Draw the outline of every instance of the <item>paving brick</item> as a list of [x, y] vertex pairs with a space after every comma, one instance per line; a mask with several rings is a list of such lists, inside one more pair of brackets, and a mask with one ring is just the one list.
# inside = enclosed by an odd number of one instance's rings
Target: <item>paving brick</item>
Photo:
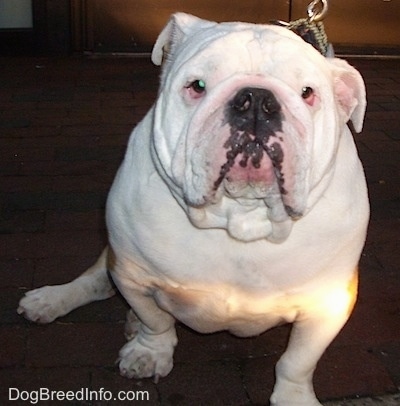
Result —
[[17, 116], [22, 114], [27, 117], [33, 119], [35, 125], [39, 125], [40, 120], [44, 120], [42, 125], [49, 125], [47, 120], [52, 119], [56, 119], [61, 120], [67, 117], [70, 109], [72, 108], [71, 103], [56, 102], [52, 101], [53, 102], [49, 102], [31, 103], [34, 105], [32, 107], [27, 109], [26, 106], [30, 103], [20, 103], [16, 104], [17, 107], [12, 110], [12, 113]]
[[78, 161], [82, 160], [87, 161], [97, 160], [102, 161], [116, 161], [120, 162], [122, 160], [125, 150], [125, 146], [94, 146], [90, 147], [67, 147], [57, 148], [55, 158], [56, 160], [67, 161]]
[[240, 367], [238, 363], [231, 361], [212, 361], [208, 362], [180, 364], [176, 364], [172, 372], [157, 385], [161, 398], [162, 405], [192, 405], [196, 404], [213, 405], [245, 405], [249, 401], [246, 393], [242, 385]]
[[344, 397], [354, 397], [388, 393], [395, 391], [396, 387], [389, 374], [382, 363], [372, 353], [358, 345], [353, 346], [339, 347], [330, 347], [323, 356], [320, 361], [316, 370], [314, 380], [316, 392], [322, 400], [333, 399]]
[[[369, 234], [367, 237], [367, 241], [371, 242], [372, 246], [372, 251], [374, 255], [380, 255], [381, 259], [384, 260], [386, 249], [391, 250], [396, 246], [397, 238], [398, 234], [396, 228], [392, 226], [396, 224], [398, 220], [395, 213], [399, 211], [395, 201], [390, 200], [374, 202], [373, 209], [373, 215], [377, 214], [377, 219], [369, 226]], [[384, 209], [388, 212], [385, 218], [382, 218]], [[382, 248], [383, 252], [380, 252]]]
[[44, 285], [60, 284], [68, 282], [82, 274], [87, 268], [93, 265], [101, 251], [102, 250], [96, 251], [88, 252], [81, 256], [75, 256], [70, 253], [66, 252], [61, 256], [52, 255], [40, 258], [35, 260], [35, 271], [32, 279], [33, 283], [33, 287], [40, 287]]
[[3, 200], [8, 210], [14, 211], [18, 210], [23, 212], [34, 210], [62, 210], [83, 211], [93, 209], [98, 210], [104, 208], [107, 196], [107, 191], [97, 191], [61, 191], [17, 192], [8, 193], [3, 195]]
[[[396, 165], [389, 165], [383, 164], [379, 166], [371, 166], [365, 167], [366, 176], [368, 177], [368, 185], [371, 189], [371, 187], [376, 187], [387, 188], [387, 183], [395, 182], [399, 174]], [[373, 216], [376, 211], [380, 210], [382, 202], [380, 202], [377, 205], [375, 200], [372, 200], [371, 203], [375, 210], [372, 214]], [[391, 189], [391, 194], [394, 198], [396, 195], [396, 190]], [[390, 190], [386, 191], [389, 192]]]
[[98, 124], [96, 125], [83, 125], [63, 126], [62, 129], [61, 134], [70, 137], [74, 137], [81, 136], [85, 137], [96, 136], [104, 136], [125, 135], [129, 134], [132, 128], [132, 124], [104, 124], [100, 125]]
[[380, 105], [384, 110], [389, 111], [393, 111], [397, 112], [400, 111], [400, 100], [396, 101], [389, 101], [381, 102]]
[[60, 123], [61, 126], [66, 126], [71, 127], [71, 126], [84, 124], [91, 125], [97, 125], [102, 119], [102, 112], [98, 110], [96, 111], [88, 111], [70, 112], [68, 116], [62, 119]]
[[376, 152], [383, 154], [387, 153], [387, 152], [392, 150], [399, 152], [399, 146], [395, 143], [394, 143], [390, 136], [386, 131], [382, 130], [370, 130], [362, 135], [359, 141], [366, 145], [371, 151]]
[[62, 210], [48, 210], [46, 213], [46, 220], [45, 224], [46, 230], [61, 230], [59, 229], [68, 230], [105, 230], [105, 215], [104, 210], [96, 210], [95, 209], [88, 211], [82, 211], [66, 212]]
[[3, 211], [2, 221], [0, 225], [0, 234], [8, 234], [22, 232], [40, 232], [44, 230], [44, 217], [45, 215], [44, 210], [24, 211], [23, 213], [14, 211], [16, 209], [12, 207], [10, 208], [5, 208]]
[[53, 160], [54, 156], [54, 149], [48, 146], [41, 148], [29, 148], [13, 147], [9, 145], [0, 149], [0, 152], [3, 160], [8, 161], [13, 161], [17, 162], [26, 161], [46, 161]]
[[[51, 178], [51, 189], [56, 192], [64, 192], [79, 193], [83, 185], [85, 185], [85, 190], [89, 192], [100, 193], [107, 196], [116, 172], [118, 165], [107, 164], [104, 172], [102, 176], [99, 176], [94, 173], [90, 174], [81, 174], [67, 175], [69, 174], [58, 175]], [[98, 162], [94, 165], [90, 166], [90, 168], [95, 168], [101, 166]], [[72, 171], [76, 172], [76, 168]]]
[[350, 320], [345, 329], [336, 339], [337, 343], [350, 342], [357, 343], [359, 346], [369, 348], [380, 343], [395, 341], [399, 340], [400, 322], [400, 313], [398, 303], [395, 301], [377, 303], [369, 302], [360, 297]]
[[19, 94], [14, 96], [13, 99], [14, 102], [63, 102], [63, 103], [71, 101], [73, 97], [71, 91], [68, 91], [68, 89], [61, 89], [47, 90], [39, 89], [37, 90], [27, 91], [19, 93]]
[[366, 112], [366, 113], [368, 116], [370, 112], [373, 112], [382, 111], [386, 109], [380, 103], [373, 101], [368, 102]]
[[[386, 114], [382, 114], [382, 117], [366, 121], [364, 125], [364, 130], [366, 131], [375, 130], [387, 132], [388, 131], [394, 131], [399, 128], [398, 127], [398, 121], [395, 116], [395, 112], [387, 112], [386, 111]], [[387, 119], [384, 118], [387, 114], [388, 113], [392, 113], [390, 114], [394, 117], [390, 117]]]
[[12, 127], [7, 128], [3, 128], [1, 132], [2, 138], [1, 144], [6, 144], [6, 145], [10, 142], [7, 138], [16, 138], [20, 140], [20, 142], [22, 138], [24, 141], [24, 146], [26, 146], [24, 138], [30, 138], [32, 141], [31, 145], [36, 146], [38, 142], [37, 138], [42, 137], [46, 137], [50, 136], [53, 137], [59, 134], [61, 130], [61, 126], [57, 125], [53, 126], [46, 125], [44, 126], [38, 126], [34, 127], [32, 126], [16, 128]]
[[53, 161], [32, 161], [20, 161], [17, 174], [21, 176], [50, 176], [56, 174], [56, 170], [55, 165]]
[[222, 332], [209, 335], [201, 335], [178, 324], [178, 335], [179, 343], [176, 349], [175, 358], [176, 362], [199, 362], [215, 360], [240, 360], [249, 358], [269, 356], [282, 352], [286, 345], [290, 328], [287, 326], [273, 329], [259, 336], [250, 338], [242, 338], [236, 337], [226, 332]]
[[129, 307], [125, 300], [120, 295], [116, 295], [109, 299], [92, 303], [88, 305], [78, 309], [63, 317], [62, 322], [67, 323], [112, 323], [119, 328], [117, 330], [118, 339], [113, 347], [116, 358], [120, 347], [117, 346], [125, 344], [122, 333], [123, 334], [127, 311], [128, 311]]
[[[376, 255], [379, 262], [384, 268], [387, 272], [385, 273], [388, 275], [387, 282], [387, 286], [393, 294], [395, 289], [397, 288], [397, 292], [399, 292], [398, 266], [395, 265], [400, 263], [400, 254], [398, 248], [398, 244], [396, 247], [396, 240], [391, 240], [392, 244], [382, 245], [376, 247]], [[399, 221], [393, 223], [396, 229], [399, 225]], [[392, 233], [395, 239], [395, 231], [393, 228]], [[396, 297], [394, 296], [390, 296], [391, 298]]]
[[57, 162], [54, 169], [55, 173], [59, 175], [75, 176], [78, 175], [95, 175], [100, 178], [104, 175], [105, 177], [114, 176], [119, 166], [119, 162], [113, 161], [114, 162], [106, 161], [88, 160], [90, 161], [77, 161], [73, 163], [62, 161]]
[[34, 259], [50, 257], [81, 256], [89, 256], [100, 252], [105, 244], [105, 235], [95, 233], [92, 231], [80, 231], [68, 231], [31, 234], [26, 233], [7, 235], [0, 235], [0, 251], [4, 259], [24, 258], [25, 259], [33, 258]]
[[18, 306], [19, 301], [23, 295], [26, 290], [26, 286], [22, 286], [15, 288], [0, 288], [0, 318], [1, 322], [5, 325], [14, 324], [23, 324], [24, 320], [17, 314], [16, 310]]
[[118, 357], [118, 353], [125, 341], [123, 334], [123, 325], [114, 323], [77, 323], [65, 322], [62, 319], [49, 325], [33, 326], [30, 331], [27, 341], [26, 358], [26, 365], [31, 367], [40, 368], [46, 367], [47, 368], [65, 366], [77, 367], [84, 366], [103, 366], [114, 367], [115, 362]]
[[371, 351], [381, 362], [386, 368], [389, 374], [391, 379], [397, 388], [398, 390], [400, 387], [400, 364], [398, 361], [400, 358], [400, 342], [389, 342], [375, 348]]
[[30, 120], [23, 118], [14, 118], [10, 119], [0, 119], [0, 129], [9, 128], [17, 128], [17, 129], [21, 128], [25, 128], [31, 126], [32, 122]]
[[275, 367], [280, 355], [276, 354], [277, 355], [269, 355], [261, 357], [251, 358], [247, 359], [243, 364], [243, 384], [250, 399], [253, 405], [266, 405], [272, 393], [275, 382]]
[[30, 287], [32, 282], [34, 269], [34, 261], [29, 259], [0, 259], [0, 266], [2, 278], [1, 277], [0, 288], [11, 288]]
[[24, 326], [3, 326], [0, 330], [0, 368], [22, 366], [25, 360], [25, 349], [27, 333], [27, 328]]

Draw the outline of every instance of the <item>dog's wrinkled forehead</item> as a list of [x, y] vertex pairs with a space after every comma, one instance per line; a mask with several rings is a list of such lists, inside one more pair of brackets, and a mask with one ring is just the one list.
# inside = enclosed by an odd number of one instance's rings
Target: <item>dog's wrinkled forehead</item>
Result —
[[320, 58], [319, 53], [305, 43], [301, 38], [284, 28], [275, 26], [246, 23], [218, 23], [204, 20], [182, 13], [174, 14], [159, 36], [153, 49], [152, 60], [157, 66], [163, 64], [163, 72], [168, 71], [172, 62], [183, 63], [196, 55], [200, 56], [213, 48], [220, 47], [224, 50], [224, 55], [229, 54], [229, 48], [232, 47], [232, 52], [236, 54], [245, 50], [249, 59], [261, 50], [274, 56], [274, 45], [286, 51], [278, 57], [281, 63], [284, 56], [288, 61], [294, 53], [298, 53], [299, 59], [309, 53], [313, 57]]

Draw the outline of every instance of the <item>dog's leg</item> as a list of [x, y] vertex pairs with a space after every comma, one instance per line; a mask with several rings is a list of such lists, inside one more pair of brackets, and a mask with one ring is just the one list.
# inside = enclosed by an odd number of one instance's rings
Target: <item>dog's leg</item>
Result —
[[135, 283], [129, 276], [133, 272], [132, 267], [137, 265], [130, 264], [130, 272], [123, 272], [124, 266], [118, 265], [114, 261], [114, 266], [111, 266], [111, 273], [118, 289], [132, 308], [128, 313], [125, 331], [128, 341], [119, 352], [119, 366], [121, 375], [130, 378], [144, 378], [153, 377], [156, 383], [160, 377], [166, 376], [171, 370], [173, 366], [173, 354], [177, 341], [175, 326], [175, 320], [171, 315], [160, 308], [147, 289]]
[[141, 323], [132, 309], [129, 309], [126, 316], [125, 329], [125, 338], [129, 341], [133, 339], [137, 334], [140, 328]]
[[276, 382], [271, 399], [271, 405], [278, 406], [294, 405], [301, 406], [321, 406], [315, 395], [312, 380], [314, 371], [318, 361], [325, 350], [347, 321], [355, 302], [357, 291], [357, 273], [348, 285], [333, 289], [315, 303], [315, 307], [305, 314], [299, 315], [298, 319], [294, 324], [287, 349], [277, 364], [276, 369]]
[[74, 280], [68, 283], [62, 285], [46, 286], [27, 292], [25, 296], [21, 299], [17, 312], [24, 315], [28, 319], [40, 323], [49, 323], [58, 318], [81, 306], [89, 303], [93, 301], [102, 300], [113, 296], [115, 292], [112, 286], [107, 273], [107, 259], [108, 247], [106, 247], [94, 265], [87, 269], [84, 273]]
[[134, 295], [134, 299], [128, 301], [134, 307], [139, 323], [135, 322], [135, 327], [136, 333], [134, 337], [130, 336], [130, 340], [121, 349], [119, 353], [119, 366], [121, 375], [130, 378], [143, 378], [154, 377], [154, 381], [158, 382], [159, 377], [164, 377], [173, 369], [173, 355], [174, 349], [177, 343], [177, 338], [174, 323], [175, 321], [172, 316], [160, 309], [151, 297], [147, 297], [137, 291], [131, 291], [128, 295]]

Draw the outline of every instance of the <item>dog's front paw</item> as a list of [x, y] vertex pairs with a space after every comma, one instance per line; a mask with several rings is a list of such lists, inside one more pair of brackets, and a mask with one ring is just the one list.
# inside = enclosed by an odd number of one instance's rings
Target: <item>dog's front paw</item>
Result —
[[148, 335], [140, 331], [136, 337], [130, 341], [120, 350], [119, 357], [119, 366], [121, 375], [130, 378], [145, 378], [154, 377], [156, 384], [160, 376], [164, 377], [169, 374], [173, 367], [173, 354], [174, 348], [177, 343], [177, 338], [174, 328], [164, 333], [157, 335]]
[[65, 292], [65, 286], [44, 286], [44, 287], [29, 291], [25, 295], [20, 301], [17, 312], [32, 321], [39, 323], [49, 323], [68, 312], [68, 309], [65, 309], [65, 304], [63, 299]]
[[316, 397], [312, 387], [310, 384], [297, 384], [293, 382], [288, 381], [284, 379], [280, 379], [276, 384], [272, 395], [270, 399], [270, 406], [285, 406], [289, 405], [304, 406], [322, 406]]

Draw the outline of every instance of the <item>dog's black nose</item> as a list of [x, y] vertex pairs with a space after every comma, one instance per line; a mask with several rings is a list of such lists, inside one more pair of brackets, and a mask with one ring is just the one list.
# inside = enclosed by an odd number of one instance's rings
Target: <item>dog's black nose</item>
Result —
[[275, 130], [281, 127], [281, 107], [275, 96], [270, 90], [260, 88], [246, 87], [237, 92], [229, 104], [229, 108], [228, 121], [232, 127], [239, 131], [243, 131], [255, 135], [261, 131], [265, 131], [267, 126], [271, 130]]

